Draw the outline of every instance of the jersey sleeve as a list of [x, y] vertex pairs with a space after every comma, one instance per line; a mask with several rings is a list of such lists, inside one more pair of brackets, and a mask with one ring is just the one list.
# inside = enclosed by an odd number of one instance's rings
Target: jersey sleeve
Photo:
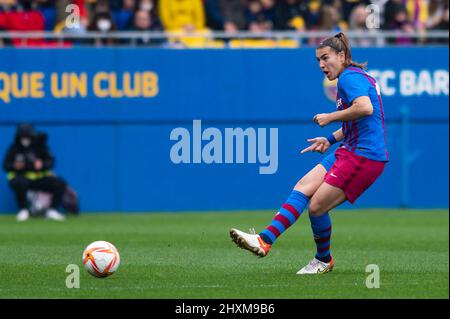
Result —
[[339, 78], [338, 82], [339, 90], [343, 93], [347, 100], [351, 104], [357, 98], [361, 96], [369, 96], [369, 92], [371, 85], [367, 78], [363, 75], [358, 73], [350, 73], [345, 75], [341, 78]]

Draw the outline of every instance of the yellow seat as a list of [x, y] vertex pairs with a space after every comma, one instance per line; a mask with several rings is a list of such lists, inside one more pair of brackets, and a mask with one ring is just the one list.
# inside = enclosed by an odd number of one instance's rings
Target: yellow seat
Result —
[[243, 48], [298, 48], [299, 44], [297, 40], [291, 39], [281, 39], [277, 40], [269, 39], [232, 39], [229, 43], [229, 47], [234, 49]]

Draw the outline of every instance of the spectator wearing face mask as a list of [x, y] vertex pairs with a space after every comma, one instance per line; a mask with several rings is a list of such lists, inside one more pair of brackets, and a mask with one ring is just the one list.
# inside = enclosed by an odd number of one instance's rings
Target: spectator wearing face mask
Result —
[[116, 30], [114, 22], [113, 22], [110, 14], [108, 13], [100, 12], [102, 13], [97, 13], [94, 17], [88, 29], [89, 31], [108, 32]]
[[97, 1], [94, 9], [93, 16], [90, 23], [88, 27], [88, 31], [100, 32], [105, 34], [105, 37], [96, 39], [95, 44], [98, 46], [107, 45], [111, 45], [115, 43], [114, 39], [107, 37], [107, 33], [118, 30], [113, 20], [108, 1]]
[[18, 221], [22, 221], [26, 220], [31, 216], [27, 201], [27, 192], [31, 190], [44, 191], [50, 193], [52, 198], [50, 208], [46, 210], [46, 217], [55, 220], [63, 220], [66, 218], [58, 210], [62, 203], [63, 197], [66, 187], [66, 183], [60, 178], [55, 176], [51, 171], [54, 164], [54, 160], [46, 144], [46, 135], [37, 134], [32, 126], [28, 124], [21, 124], [17, 129], [14, 142], [9, 148], [4, 159], [3, 168], [7, 173], [7, 177], [10, 186], [15, 194], [19, 211], [16, 217]]

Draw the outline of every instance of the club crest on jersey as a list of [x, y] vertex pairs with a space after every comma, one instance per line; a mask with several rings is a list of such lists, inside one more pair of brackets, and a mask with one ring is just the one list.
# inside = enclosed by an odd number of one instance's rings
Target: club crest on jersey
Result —
[[328, 99], [330, 102], [334, 102], [336, 98], [337, 94], [337, 89], [338, 91], [337, 84], [337, 79], [333, 80], [334, 81], [329, 81], [325, 75], [323, 82], [323, 86], [325, 95]]

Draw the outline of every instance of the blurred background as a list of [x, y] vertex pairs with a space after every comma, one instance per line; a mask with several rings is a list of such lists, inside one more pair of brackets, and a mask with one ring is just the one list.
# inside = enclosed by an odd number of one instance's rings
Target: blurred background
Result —
[[[16, 37], [2, 37], [3, 46], [70, 46], [79, 44], [148, 46], [161, 47], [221, 47], [264, 46], [298, 47], [303, 44], [314, 45], [321, 41], [319, 36], [307, 36], [309, 31], [349, 31], [354, 33], [352, 41], [354, 45], [366, 47], [388, 44], [404, 45], [413, 44], [447, 44], [449, 2], [444, 0], [245, 0], [61, 0], [0, 0], [0, 30], [12, 32], [43, 31], [50, 32], [54, 35], [40, 35], [29, 38], [20, 34]], [[198, 35], [190, 37], [168, 37], [157, 32], [171, 32]], [[274, 31], [288, 31], [295, 32], [288, 37], [278, 34], [275, 38], [266, 34]], [[381, 30], [390, 31], [383, 36], [368, 36], [365, 32], [370, 31], [377, 33]], [[255, 37], [280, 41], [246, 41]], [[155, 34], [131, 34], [134, 31], [144, 32], [151, 31]], [[89, 36], [94, 31], [104, 35]], [[293, 37], [298, 41], [287, 41]], [[114, 34], [119, 31], [129, 33]], [[53, 38], [60, 41], [49, 41]], [[440, 30], [445, 32], [431, 32]]]
[[[31, 123], [37, 131], [46, 133], [48, 143], [55, 160], [53, 170], [78, 193], [81, 212], [127, 212], [277, 209], [298, 180], [322, 158], [320, 154], [299, 155], [299, 151], [307, 145], [306, 138], [328, 135], [339, 126], [319, 128], [311, 120], [314, 115], [335, 110], [336, 83], [326, 80], [316, 64], [315, 46], [324, 38], [342, 30], [350, 37], [354, 61], [368, 62], [368, 71], [377, 79], [380, 86], [386, 115], [387, 141], [391, 161], [380, 179], [359, 200], [357, 207], [376, 208], [448, 208], [448, 123], [449, 119], [448, 38], [449, 1], [440, 0], [385, 0], [369, 1], [347, 0], [96, 0], [0, 0], [0, 152], [3, 156], [13, 141], [18, 123]], [[193, 120], [201, 120], [203, 130], [211, 126], [222, 132], [227, 128], [278, 128], [278, 165], [275, 174], [259, 174], [260, 163], [208, 163], [175, 164], [169, 154], [176, 141], [169, 138], [175, 128], [184, 128], [191, 133], [191, 148], [194, 143]], [[0, 179], [0, 213], [14, 213], [18, 210], [4, 170], [4, 178]]]

